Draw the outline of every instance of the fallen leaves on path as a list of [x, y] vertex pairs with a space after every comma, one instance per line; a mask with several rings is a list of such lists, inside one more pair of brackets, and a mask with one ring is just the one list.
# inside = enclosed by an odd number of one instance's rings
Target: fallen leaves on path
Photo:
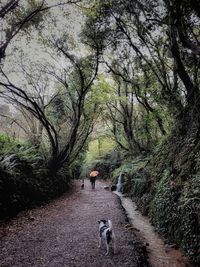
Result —
[[[144, 256], [142, 248], [134, 233], [125, 227], [127, 223], [125, 215], [122, 210], [117, 196], [104, 189], [105, 182], [97, 181], [95, 190], [91, 190], [89, 181], [84, 182], [86, 183], [83, 191], [78, 181], [74, 183], [74, 188], [73, 192], [64, 194], [63, 196], [43, 206], [20, 214], [17, 218], [13, 219], [8, 223], [0, 227], [1, 240], [0, 243], [0, 267], [26, 267], [30, 266], [67, 267], [108, 267], [112, 266], [117, 267], [132, 267], [147, 266], [143, 259]], [[107, 257], [105, 255], [106, 250], [104, 246], [100, 249], [97, 248], [98, 232], [98, 219], [111, 219], [117, 240], [117, 252], [114, 256], [112, 249]]]

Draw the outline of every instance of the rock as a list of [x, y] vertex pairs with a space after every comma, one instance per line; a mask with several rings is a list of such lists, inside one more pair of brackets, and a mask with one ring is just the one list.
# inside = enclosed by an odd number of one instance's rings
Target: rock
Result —
[[127, 224], [123, 227], [128, 228], [132, 227], [132, 225], [131, 224]]
[[115, 191], [116, 189], [116, 185], [111, 185], [111, 191]]
[[109, 189], [109, 186], [104, 186], [104, 189]]
[[177, 249], [178, 248], [176, 244], [167, 244], [165, 245], [168, 249], [169, 248]]

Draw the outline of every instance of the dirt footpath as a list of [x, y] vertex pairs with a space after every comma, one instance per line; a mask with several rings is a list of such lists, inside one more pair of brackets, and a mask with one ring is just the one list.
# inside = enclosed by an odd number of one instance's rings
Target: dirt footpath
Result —
[[[43, 267], [41, 266], [52, 267], [116, 267], [143, 267], [147, 266], [143, 260], [144, 255], [141, 246], [137, 241], [134, 233], [124, 227], [127, 223], [119, 201], [118, 197], [109, 191], [104, 189], [105, 182], [98, 181], [96, 185], [96, 189], [92, 191], [89, 181], [86, 181], [84, 190], [80, 190], [80, 182], [76, 182], [72, 193], [67, 193], [60, 198], [55, 200], [49, 204], [43, 206], [21, 214], [6, 225], [0, 227], [1, 238], [0, 241], [0, 267], [25, 267], [32, 266]], [[98, 219], [111, 219], [115, 233], [117, 242], [117, 252], [114, 256], [111, 250], [109, 255], [105, 256], [106, 249], [103, 245], [101, 249], [97, 249], [98, 231]]]

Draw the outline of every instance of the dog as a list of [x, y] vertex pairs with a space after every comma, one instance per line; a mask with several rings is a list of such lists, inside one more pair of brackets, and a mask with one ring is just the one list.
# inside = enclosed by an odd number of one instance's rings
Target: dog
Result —
[[84, 188], [84, 179], [82, 179], [81, 189], [83, 190]]
[[111, 241], [113, 245], [113, 249], [114, 255], [116, 251], [115, 242], [115, 235], [113, 229], [111, 220], [108, 220], [108, 226], [106, 220], [100, 220], [99, 222], [98, 220], [99, 226], [99, 241], [98, 248], [102, 247], [101, 246], [102, 240], [106, 241], [105, 242], [107, 251], [106, 250], [106, 255], [108, 255], [109, 251], [109, 245]]

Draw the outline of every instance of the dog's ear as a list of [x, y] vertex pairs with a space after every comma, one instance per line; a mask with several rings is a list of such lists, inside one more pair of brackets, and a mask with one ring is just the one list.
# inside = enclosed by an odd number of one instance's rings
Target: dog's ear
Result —
[[97, 222], [99, 223], [104, 222], [102, 223], [106, 224], [106, 220], [102, 219]]

